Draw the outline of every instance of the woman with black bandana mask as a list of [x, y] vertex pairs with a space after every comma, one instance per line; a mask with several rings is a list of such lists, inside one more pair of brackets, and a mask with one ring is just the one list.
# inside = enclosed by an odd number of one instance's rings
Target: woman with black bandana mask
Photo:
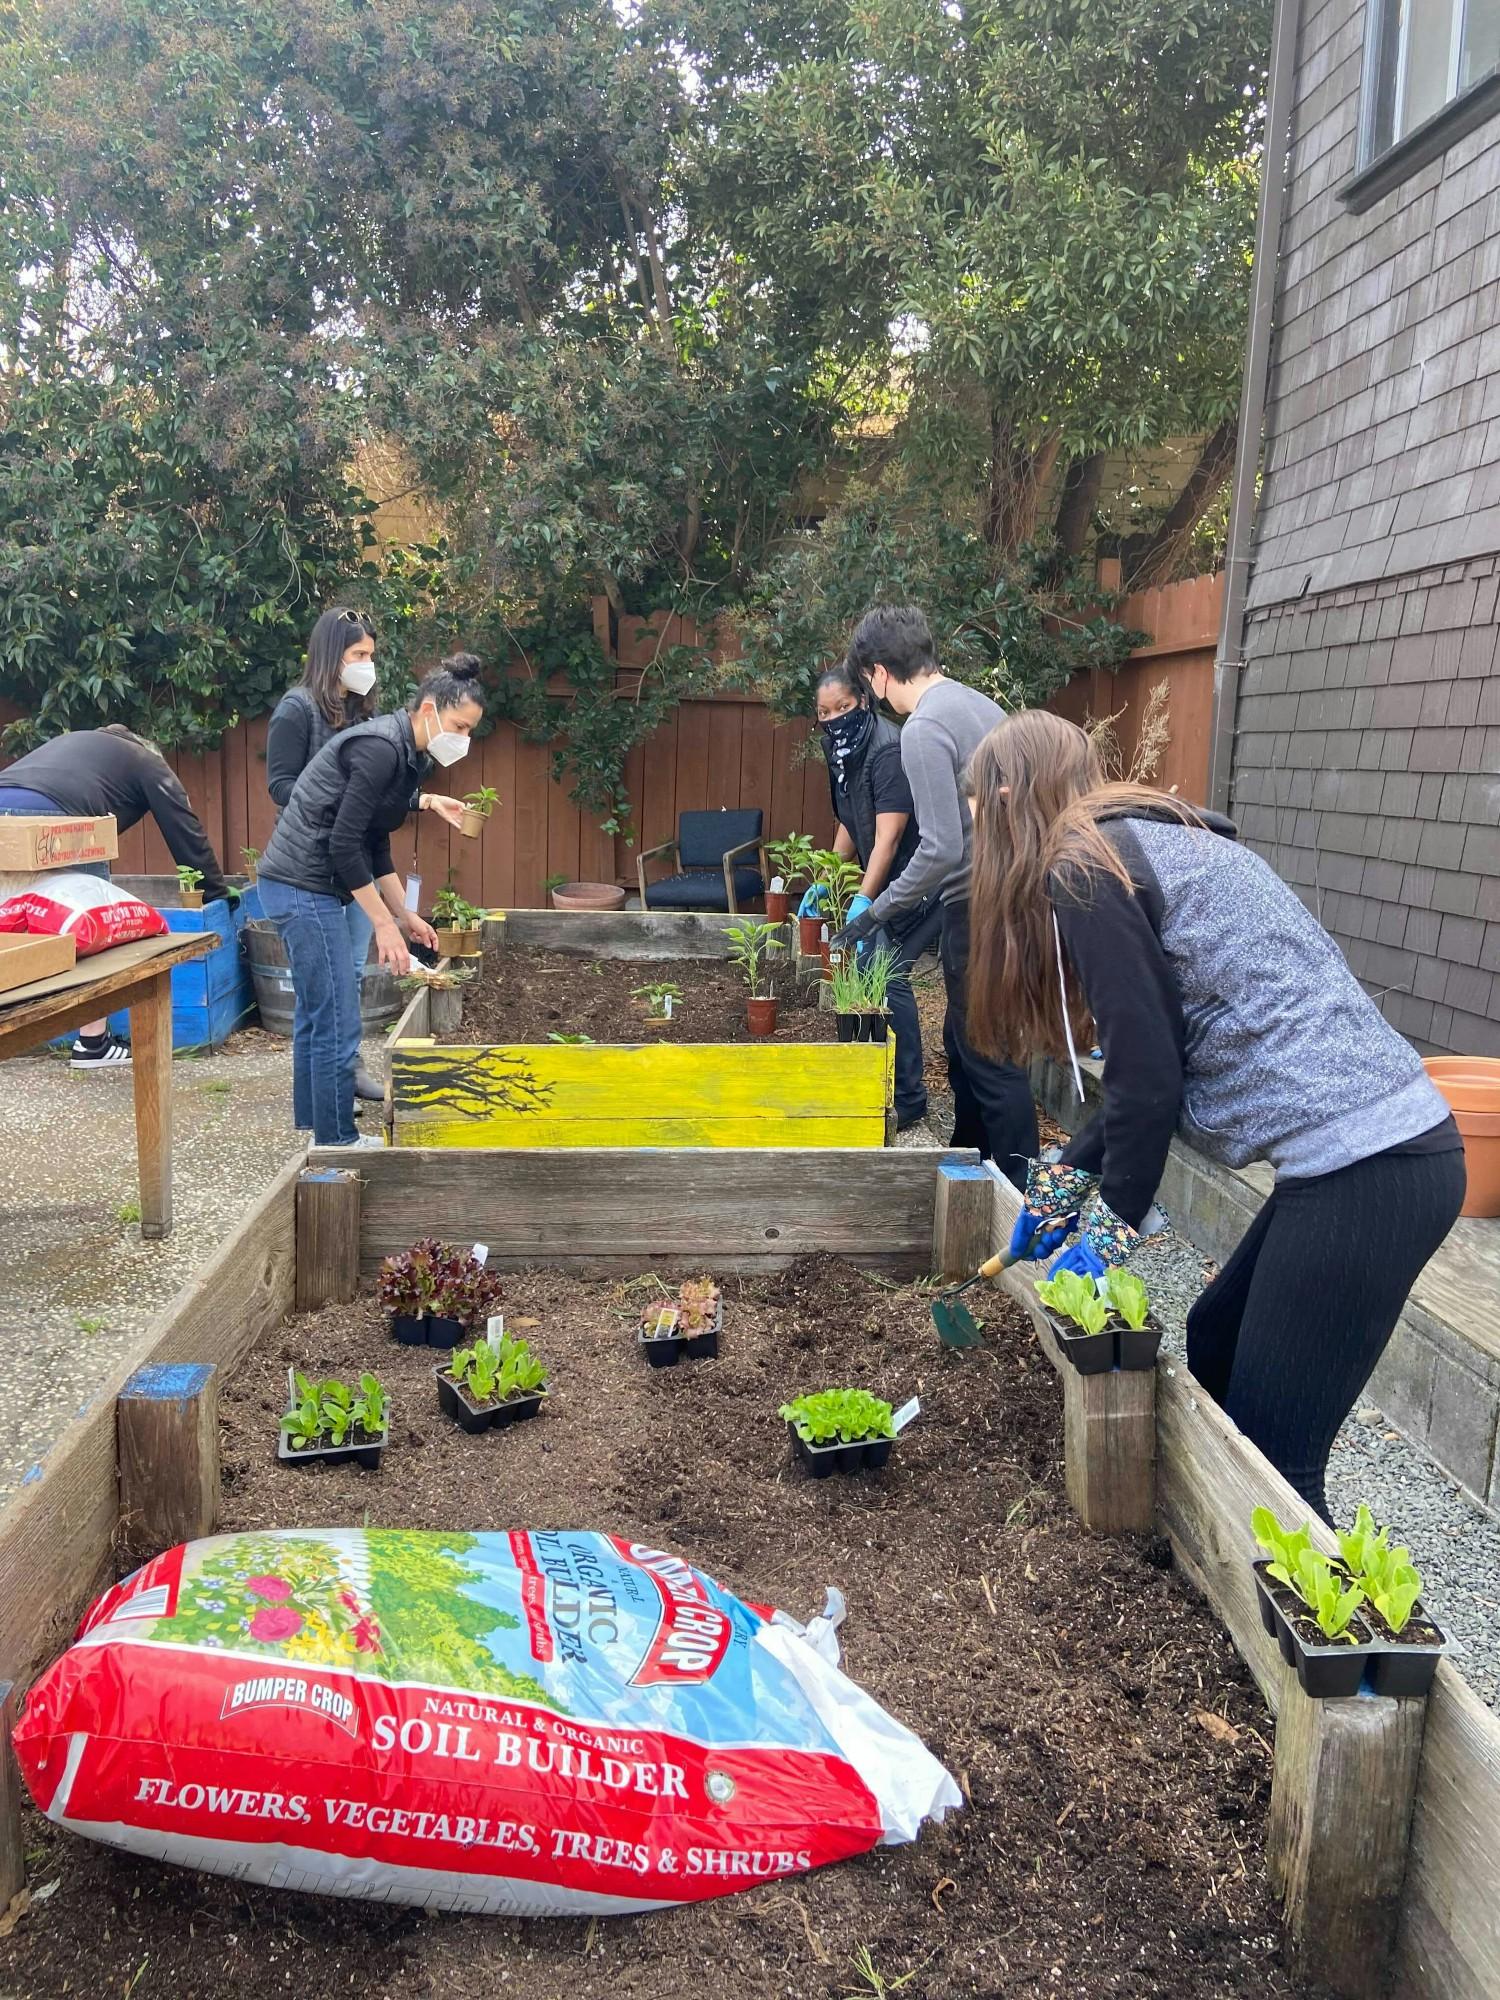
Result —
[[[904, 867], [920, 841], [911, 794], [901, 765], [899, 728], [873, 711], [868, 690], [850, 668], [843, 664], [821, 674], [816, 687], [817, 712], [838, 828], [834, 845], [841, 857], [857, 860], [863, 871], [860, 890], [850, 906], [850, 919], [860, 914]], [[891, 983], [887, 999], [895, 1037], [895, 1106], [898, 1129], [905, 1129], [924, 1117], [927, 1105], [920, 1024], [907, 972], [935, 942], [941, 927], [941, 905], [935, 897], [906, 912], [873, 942], [886, 942], [898, 955], [904, 970]]]

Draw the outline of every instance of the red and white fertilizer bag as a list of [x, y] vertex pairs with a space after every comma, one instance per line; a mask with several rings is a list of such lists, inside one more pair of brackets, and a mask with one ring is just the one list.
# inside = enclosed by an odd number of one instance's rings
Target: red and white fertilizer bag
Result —
[[13, 1742], [31, 1794], [48, 1817], [77, 1833], [141, 1854], [271, 1885], [491, 1914], [630, 1913], [714, 1896], [916, 1837], [921, 1822], [962, 1803], [954, 1782], [918, 1739], [838, 1671], [826, 1618], [809, 1627], [745, 1604], [681, 1559], [598, 1532], [434, 1533], [370, 1528], [225, 1535], [191, 1542], [153, 1561], [95, 1603], [73, 1644], [31, 1690]]
[[169, 928], [162, 914], [112, 881], [76, 872], [61, 871], [38, 876], [29, 886], [8, 896], [0, 905], [0, 932], [65, 935], [75, 938], [79, 958], [119, 945], [166, 934]]

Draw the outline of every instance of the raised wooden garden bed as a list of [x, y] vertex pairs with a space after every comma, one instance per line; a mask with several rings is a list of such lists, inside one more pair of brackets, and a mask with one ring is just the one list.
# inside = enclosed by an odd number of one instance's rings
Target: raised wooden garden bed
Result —
[[[908, 1153], [662, 1151], [644, 1204], [623, 1152], [396, 1152], [362, 1156], [356, 1218], [348, 1180], [319, 1180], [301, 1209], [315, 1276], [299, 1287], [310, 1306], [422, 1232], [487, 1244], [507, 1283], [506, 1308], [554, 1369], [540, 1419], [471, 1438], [437, 1414], [429, 1353], [394, 1346], [367, 1294], [287, 1319], [299, 1286], [296, 1172], [283, 1176], [156, 1328], [151, 1359], [167, 1373], [114, 1384], [62, 1437], [0, 1522], [0, 1671], [23, 1684], [58, 1646], [126, 1540], [140, 1553], [203, 1529], [378, 1520], [414, 1527], [593, 1520], [681, 1551], [749, 1594], [807, 1614], [834, 1581], [849, 1595], [848, 1667], [963, 1777], [967, 1811], [914, 1845], [695, 1909], [619, 1925], [483, 1923], [251, 1892], [71, 1842], [17, 1811], [1, 1770], [0, 1873], [28, 1849], [32, 1887], [61, 1884], [0, 1939], [0, 1991], [118, 1991], [143, 1965], [160, 1989], [253, 2000], [344, 1985], [352, 1963], [371, 1990], [512, 1990], [523, 2000], [650, 1989], [668, 2000], [701, 1994], [706, 1966], [726, 1999], [850, 1991], [861, 1964], [934, 2000], [988, 1993], [1313, 1995], [1278, 1942], [1270, 1887], [1286, 1896], [1296, 1941], [1330, 1940], [1344, 1991], [1479, 2000], [1500, 1995], [1500, 1724], [1445, 1660], [1428, 1701], [1302, 1701], [1256, 1609], [1251, 1506], [1301, 1518], [1283, 1482], [1174, 1367], [1074, 1380], [1098, 1402], [1060, 1398], [1045, 1337], [1004, 1296], [985, 1295], [986, 1347], [959, 1358], [940, 1351], [922, 1294], [890, 1287], [928, 1267], [955, 1276], [1008, 1234], [1013, 1197], [958, 1156], [935, 1189], [930, 1158]], [[400, 1413], [382, 1469], [276, 1470], [273, 1439], [289, 1361], [350, 1375], [376, 1356]], [[924, 1405], [886, 1467], [817, 1481], [792, 1467], [775, 1408], [790, 1392], [841, 1380]], [[644, 1280], [708, 1272], [724, 1282], [720, 1356], [654, 1371], [634, 1351]], [[1121, 1486], [1166, 1540], [1092, 1535], [1078, 1518]], [[1278, 1714], [1270, 1811], [1269, 1729], [1221, 1628], [1164, 1564], [1168, 1543]], [[221, 1435], [224, 1479], [206, 1477]]]
[[[487, 921], [474, 980], [506, 988], [510, 955], [531, 970], [513, 1005], [487, 992], [419, 990], [389, 1036], [389, 1129], [395, 1145], [447, 1147], [881, 1147], [890, 1137], [894, 1044], [840, 1044], [832, 1018], [816, 1007], [815, 980], [783, 953], [774, 962], [775, 983], [785, 1002], [774, 1038], [721, 1040], [741, 1013], [715, 963], [726, 960], [729, 918], [670, 914], [512, 911]], [[713, 1030], [704, 1040], [684, 1040], [680, 1021], [658, 1028], [632, 1021], [628, 989], [671, 977], [673, 963], [714, 968], [696, 1012]], [[465, 1005], [487, 1025], [510, 1013], [523, 1026], [515, 1040], [475, 1039], [461, 1024]], [[555, 1007], [538, 1004], [538, 953], [546, 955], [540, 977], [555, 984]], [[551, 1041], [549, 1033], [592, 1032], [593, 1046]], [[589, 977], [591, 963], [608, 969], [598, 986]], [[606, 987], [612, 1003], [601, 1009], [600, 987]], [[690, 996], [683, 1017], [695, 1018]], [[782, 932], [794, 944], [795, 925]]]

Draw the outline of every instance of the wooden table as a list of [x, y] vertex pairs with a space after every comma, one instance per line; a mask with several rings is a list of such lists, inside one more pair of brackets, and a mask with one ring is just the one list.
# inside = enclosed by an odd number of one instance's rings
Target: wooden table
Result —
[[172, 1020], [171, 973], [177, 965], [206, 954], [219, 943], [216, 933], [162, 936], [116, 947], [79, 961], [71, 970], [0, 994], [0, 1061], [23, 1054], [84, 1023], [125, 1007], [129, 1010], [140, 1193], [140, 1226], [143, 1239], [163, 1239], [172, 1227]]

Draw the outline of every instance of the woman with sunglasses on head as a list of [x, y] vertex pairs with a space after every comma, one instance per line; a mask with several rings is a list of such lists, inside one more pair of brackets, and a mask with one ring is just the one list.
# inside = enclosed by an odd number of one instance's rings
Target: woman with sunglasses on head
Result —
[[[920, 844], [910, 788], [902, 767], [899, 729], [875, 711], [868, 686], [847, 661], [820, 674], [816, 684], [816, 705], [837, 828], [834, 847], [842, 858], [856, 860], [863, 871], [859, 891], [849, 904], [849, 920], [857, 918], [905, 867]], [[922, 898], [855, 949], [867, 952], [885, 943], [898, 957], [899, 966], [886, 998], [895, 1040], [895, 1110], [898, 1130], [907, 1130], [925, 1115], [927, 1104], [920, 1023], [909, 977], [910, 970], [937, 941], [942, 925], [942, 906], [935, 896]], [[812, 915], [819, 906], [820, 891], [810, 890], [800, 913]]]
[[1321, 925], [1261, 857], [1238, 844], [1231, 823], [1141, 785], [1107, 782], [1083, 730], [1037, 710], [1006, 720], [980, 743], [967, 772], [975, 839], [968, 1028], [977, 1046], [1072, 1060], [1094, 1031], [1104, 1053], [1104, 1106], [1052, 1163], [1033, 1162], [1011, 1248], [1018, 1256], [1050, 1256], [1075, 1228], [1079, 1238], [1054, 1264], [1095, 1278], [1130, 1256], [1152, 1206], [1174, 1131], [1222, 1165], [1268, 1160], [1277, 1175], [1272, 1195], [1186, 1320], [1189, 1371], [1318, 1514], [1327, 1517], [1324, 1483], [1331, 1444], [1385, 1348], [1413, 1282], [1456, 1218], [1466, 1188], [1462, 1139], [1413, 1048], [1384, 1020]]
[[[299, 777], [326, 743], [341, 730], [370, 719], [378, 712], [374, 627], [364, 615], [347, 608], [331, 608], [320, 615], [313, 628], [301, 677], [285, 694], [269, 719], [266, 749], [267, 789], [279, 811], [287, 805]], [[345, 911], [355, 966], [361, 970], [368, 960], [373, 934], [371, 919], [356, 899], [349, 901]], [[431, 793], [418, 793], [413, 801], [416, 809], [435, 811], [452, 826], [461, 823], [462, 801]], [[381, 1083], [360, 1064], [356, 1072], [356, 1098], [379, 1101], [383, 1096]]]
[[295, 1124], [324, 1146], [378, 1145], [379, 1139], [359, 1140], [354, 1129], [354, 1084], [360, 1037], [358, 972], [345, 912], [352, 899], [368, 917], [380, 963], [399, 976], [409, 971], [408, 939], [432, 949], [437, 941], [430, 924], [405, 906], [405, 885], [394, 869], [389, 839], [413, 811], [421, 780], [434, 765], [448, 767], [464, 756], [483, 712], [477, 657], [459, 653], [424, 678], [406, 709], [351, 725], [331, 735], [297, 780], [259, 865], [261, 903], [287, 949], [294, 985], [293, 1075]]

